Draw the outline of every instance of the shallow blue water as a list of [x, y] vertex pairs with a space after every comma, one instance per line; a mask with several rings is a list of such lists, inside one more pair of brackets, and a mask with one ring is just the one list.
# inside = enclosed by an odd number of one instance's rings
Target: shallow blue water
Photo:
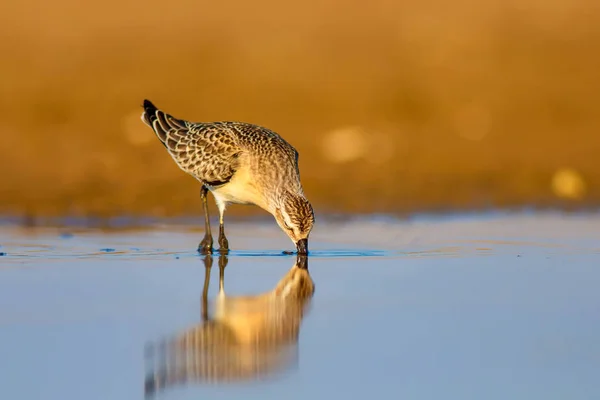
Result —
[[[156, 398], [169, 399], [288, 399], [327, 398], [494, 399], [600, 399], [598, 376], [600, 369], [600, 218], [530, 217], [523, 219], [428, 221], [420, 224], [381, 222], [324, 226], [312, 241], [308, 269], [317, 289], [300, 326], [295, 356], [268, 378], [223, 384], [207, 383], [170, 384], [158, 391]], [[201, 324], [201, 300], [205, 274], [204, 260], [193, 251], [202, 233], [165, 226], [154, 230], [109, 233], [81, 230], [66, 235], [60, 230], [23, 230], [7, 227], [0, 231], [0, 251], [7, 253], [0, 260], [0, 399], [143, 399], [145, 382], [154, 367], [147, 354], [149, 346]], [[247, 224], [231, 227], [230, 243], [234, 248], [225, 271], [225, 291], [232, 296], [263, 293], [272, 289], [294, 264], [295, 257], [280, 254], [291, 246], [269, 225], [246, 234]], [[219, 271], [215, 257], [210, 279], [209, 302], [215, 304]]]

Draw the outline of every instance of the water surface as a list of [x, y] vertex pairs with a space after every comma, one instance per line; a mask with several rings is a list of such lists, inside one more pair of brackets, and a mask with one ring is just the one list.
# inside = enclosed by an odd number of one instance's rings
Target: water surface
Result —
[[[259, 302], [232, 302], [229, 310], [218, 309], [219, 257], [213, 256], [207, 297], [208, 309], [202, 309], [207, 260], [194, 252], [203, 232], [184, 226], [157, 226], [153, 229], [106, 232], [94, 230], [0, 228], [0, 309], [0, 399], [212, 399], [399, 398], [422, 399], [600, 399], [598, 376], [600, 369], [600, 217], [596, 215], [570, 216], [546, 214], [400, 221], [372, 219], [320, 224], [312, 237], [307, 276], [315, 285], [315, 293], [299, 306], [265, 297], [293, 271], [297, 257], [280, 254], [292, 246], [274, 224], [232, 223], [228, 232], [232, 252], [223, 271], [227, 297], [264, 295]], [[180, 377], [148, 390], [167, 364], [165, 344], [182, 337], [193, 338], [177, 355]], [[266, 346], [253, 343], [252, 332], [268, 332]], [[214, 332], [206, 334], [206, 324], [213, 324]], [[217, 370], [228, 379], [217, 379]]]

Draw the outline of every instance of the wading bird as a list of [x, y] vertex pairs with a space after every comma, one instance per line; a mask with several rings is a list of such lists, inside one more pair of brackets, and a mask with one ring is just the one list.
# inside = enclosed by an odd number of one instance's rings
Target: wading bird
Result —
[[228, 204], [249, 204], [258, 206], [272, 214], [280, 227], [294, 243], [299, 254], [308, 254], [308, 238], [314, 223], [313, 208], [303, 193], [298, 164], [298, 152], [278, 134], [266, 128], [248, 123], [227, 121], [204, 123], [197, 123], [175, 118], [154, 106], [149, 100], [145, 100], [143, 106], [142, 121], [152, 128], [175, 162], [182, 170], [196, 178], [201, 184], [200, 194], [205, 214], [205, 234], [197, 250], [205, 255], [212, 252], [213, 240], [210, 226], [207, 197], [209, 191], [213, 194], [219, 211], [219, 252], [228, 253], [229, 245], [224, 230], [223, 215]]

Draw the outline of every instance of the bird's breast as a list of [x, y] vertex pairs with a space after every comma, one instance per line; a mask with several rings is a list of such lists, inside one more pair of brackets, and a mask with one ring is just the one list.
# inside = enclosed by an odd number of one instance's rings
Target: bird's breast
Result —
[[249, 169], [245, 168], [242, 168], [237, 171], [229, 182], [222, 186], [211, 190], [215, 196], [225, 203], [244, 204], [252, 204], [264, 208], [265, 202], [260, 189], [257, 184], [256, 179], [254, 179]]

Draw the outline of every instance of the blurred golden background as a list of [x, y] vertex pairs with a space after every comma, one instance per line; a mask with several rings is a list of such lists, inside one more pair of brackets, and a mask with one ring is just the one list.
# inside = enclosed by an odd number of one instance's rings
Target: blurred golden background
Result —
[[[600, 201], [600, 3], [596, 0], [447, 1], [329, 0], [295, 3], [270, 0], [217, 2], [182, 0], [169, 1], [107, 0], [99, 2], [24, 0], [8, 0], [0, 17], [1, 46], [0, 151], [0, 213], [7, 215], [201, 215], [198, 183], [178, 169], [150, 130], [139, 119], [144, 97], [176, 117], [197, 121], [239, 120], [263, 125], [278, 132], [299, 150], [302, 178], [306, 193], [318, 212], [401, 212], [529, 205], [571, 207], [597, 205]], [[232, 214], [259, 213], [257, 207], [231, 207]]]

